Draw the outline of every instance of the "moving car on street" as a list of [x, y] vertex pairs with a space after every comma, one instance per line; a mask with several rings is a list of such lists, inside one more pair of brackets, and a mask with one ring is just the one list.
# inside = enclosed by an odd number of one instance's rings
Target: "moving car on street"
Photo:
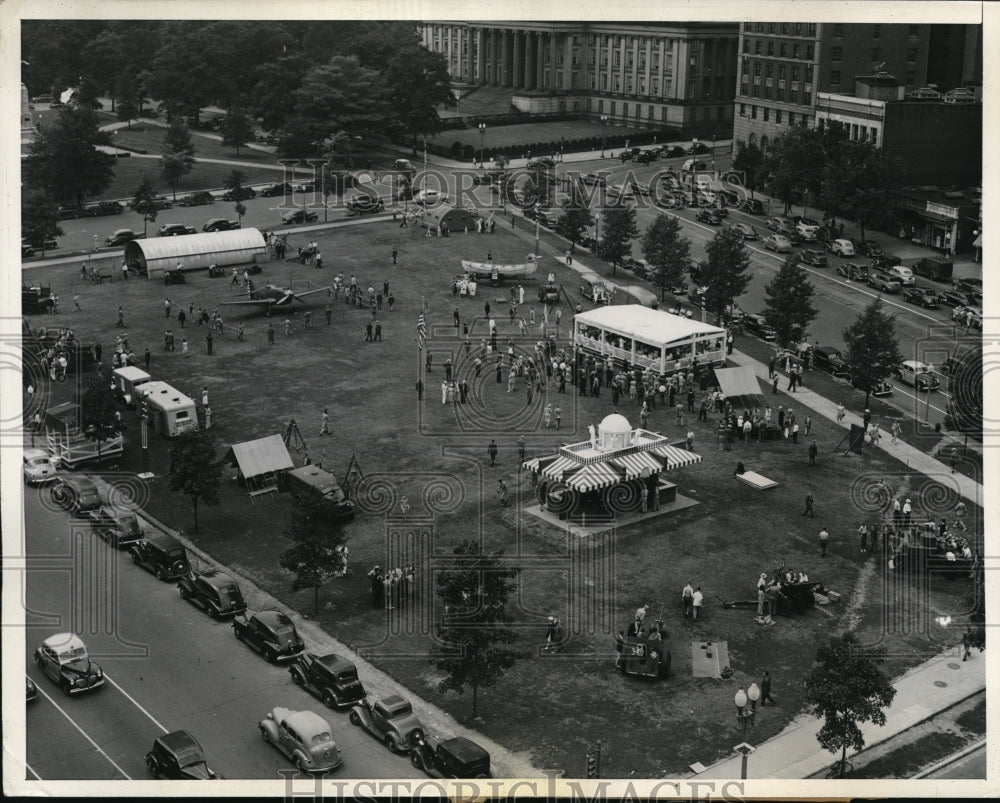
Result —
[[77, 635], [69, 633], [59, 633], [45, 639], [34, 652], [34, 659], [40, 670], [59, 686], [64, 694], [73, 695], [93, 690], [102, 686], [104, 682], [103, 670], [97, 663], [90, 660], [86, 646]]
[[322, 701], [329, 708], [337, 708], [351, 705], [365, 698], [366, 692], [358, 676], [356, 666], [350, 661], [335, 654], [320, 656], [310, 652], [303, 652], [288, 669], [295, 684], [305, 689]]
[[281, 223], [285, 225], [294, 224], [314, 222], [318, 220], [318, 214], [303, 209], [296, 209], [284, 214], [281, 219]]
[[911, 287], [902, 292], [902, 296], [903, 300], [920, 306], [926, 308], [939, 308], [940, 304], [938, 295], [932, 290], [920, 287]]
[[936, 374], [932, 372], [934, 367], [916, 360], [905, 360], [896, 368], [896, 378], [901, 381], [916, 388], [918, 391], [925, 392], [936, 390], [940, 387], [940, 380]]
[[157, 778], [180, 780], [214, 780], [221, 777], [207, 765], [202, 748], [195, 738], [186, 731], [180, 730], [161, 735], [155, 739], [152, 749], [146, 754], [145, 762], [151, 773]]
[[271, 663], [294, 660], [304, 651], [305, 646], [298, 634], [294, 624], [285, 614], [277, 611], [263, 611], [250, 615], [247, 610], [234, 616], [232, 626], [237, 640], [244, 642]]
[[231, 220], [223, 218], [212, 218], [206, 222], [202, 229], [203, 232], [211, 232], [235, 230], [241, 227], [238, 220]]
[[199, 573], [193, 570], [179, 578], [178, 590], [181, 597], [201, 607], [211, 618], [216, 619], [244, 612], [248, 608], [236, 581], [226, 573], [213, 569]]
[[415, 734], [421, 736], [427, 731], [418, 718], [414, 715], [410, 702], [398, 695], [393, 695], [380, 699], [366, 697], [357, 705], [353, 707], [350, 713], [351, 723], [362, 728], [384, 743], [391, 752], [404, 753], [414, 748], [413, 739]]
[[195, 228], [178, 223], [163, 224], [158, 231], [157, 236], [161, 237], [180, 236], [190, 234], [195, 234], [198, 232]]
[[774, 341], [776, 338], [776, 331], [767, 323], [764, 315], [760, 314], [746, 314], [742, 320], [743, 328], [749, 333], [768, 341]]
[[274, 708], [259, 724], [259, 729], [265, 742], [273, 745], [290, 760], [301, 772], [316, 772], [332, 770], [340, 767], [343, 761], [338, 745], [333, 739], [330, 726], [322, 717], [310, 711], [294, 711], [280, 706]]
[[773, 234], [763, 239], [762, 244], [764, 249], [773, 251], [776, 253], [789, 253], [793, 250], [791, 242], [786, 236], [779, 234]]
[[346, 207], [348, 215], [355, 216], [372, 213], [380, 213], [384, 211], [385, 206], [384, 199], [366, 194], [352, 196], [347, 202]]
[[143, 235], [130, 229], [118, 229], [106, 237], [105, 244], [109, 246], [118, 246], [137, 239], [141, 239]]

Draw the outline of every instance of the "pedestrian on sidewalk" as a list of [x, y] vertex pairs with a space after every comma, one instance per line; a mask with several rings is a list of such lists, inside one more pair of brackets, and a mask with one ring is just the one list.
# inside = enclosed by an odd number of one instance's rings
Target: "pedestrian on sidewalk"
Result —
[[775, 369], [776, 363], [775, 356], [772, 355], [768, 363], [768, 376], [769, 380], [773, 380], [775, 376]]
[[819, 533], [819, 539], [821, 551], [821, 557], [826, 557], [829, 538], [829, 532], [824, 526]]
[[772, 391], [773, 395], [777, 395], [778, 391], [778, 386], [779, 378], [777, 374], [775, 374], [772, 379]]
[[809, 457], [809, 465], [815, 465], [818, 451], [817, 441], [813, 440], [809, 447], [808, 451]]
[[763, 709], [763, 707], [769, 699], [773, 707], [777, 705], [771, 694], [772, 684], [772, 679], [768, 670], [764, 670], [760, 684], [761, 696], [760, 702]]
[[838, 404], [837, 409], [836, 416], [836, 420], [838, 424], [842, 424], [844, 420], [846, 413], [845, 408], [843, 404]]

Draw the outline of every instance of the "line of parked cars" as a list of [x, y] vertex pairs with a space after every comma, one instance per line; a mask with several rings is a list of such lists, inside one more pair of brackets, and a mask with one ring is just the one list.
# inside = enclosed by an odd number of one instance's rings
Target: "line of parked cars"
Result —
[[[144, 531], [135, 511], [102, 502], [97, 486], [85, 476], [59, 474], [48, 455], [42, 450], [25, 450], [23, 473], [27, 484], [51, 483], [51, 498], [75, 517], [89, 520], [96, 534], [116, 549], [128, 549], [131, 560], [164, 582], [176, 582], [180, 597], [201, 609], [214, 620], [230, 618], [234, 636], [274, 664], [288, 663], [291, 681], [333, 709], [349, 709], [349, 721], [378, 739], [391, 751], [409, 755], [413, 766], [437, 778], [490, 778], [490, 755], [482, 747], [463, 737], [444, 739], [431, 738], [406, 699], [396, 694], [379, 699], [368, 695], [352, 661], [335, 654], [320, 655], [307, 650], [292, 620], [279, 610], [250, 611], [237, 583], [228, 573], [213, 569], [198, 571], [192, 568], [183, 544], [168, 534]], [[259, 734], [303, 772], [323, 772], [339, 768], [344, 760], [328, 721], [314, 712], [275, 706], [258, 723]], [[99, 689], [106, 679], [102, 667], [91, 659], [83, 640], [73, 633], [60, 633], [47, 637], [33, 653], [37, 667], [69, 696]], [[157, 737], [144, 759], [151, 773], [157, 778], [210, 780], [223, 777], [208, 766], [202, 747], [190, 733], [180, 729]], [[36, 685], [28, 677], [25, 696], [29, 702], [39, 696]]]

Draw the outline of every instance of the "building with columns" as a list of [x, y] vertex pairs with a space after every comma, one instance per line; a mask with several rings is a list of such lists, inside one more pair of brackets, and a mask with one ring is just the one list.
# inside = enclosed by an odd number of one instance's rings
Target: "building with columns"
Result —
[[435, 21], [421, 24], [423, 45], [444, 55], [454, 82], [509, 88], [513, 106], [523, 112], [575, 113], [629, 125], [680, 129], [682, 136], [729, 137], [731, 130], [737, 68], [738, 23], [717, 22], [661, 22], [627, 23], [605, 22], [485, 22]]

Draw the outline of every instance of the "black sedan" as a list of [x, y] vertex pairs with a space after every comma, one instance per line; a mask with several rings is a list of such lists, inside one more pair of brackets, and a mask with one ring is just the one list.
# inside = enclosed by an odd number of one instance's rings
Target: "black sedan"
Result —
[[305, 646], [298, 634], [294, 624], [285, 614], [277, 611], [262, 611], [252, 615], [245, 612], [236, 615], [231, 623], [237, 640], [242, 641], [263, 656], [271, 663], [296, 659], [304, 650]]
[[314, 222], [318, 220], [318, 214], [302, 209], [298, 209], [289, 212], [284, 215], [281, 220], [282, 224], [292, 224]]
[[252, 199], [257, 198], [257, 193], [252, 187], [243, 187], [238, 192], [234, 189], [227, 190], [221, 198], [226, 201], [234, 201]]
[[814, 249], [805, 249], [799, 255], [799, 262], [805, 264], [815, 267], [826, 267], [828, 263], [827, 257], [822, 251]]
[[825, 346], [822, 346], [817, 348], [813, 349], [813, 358], [815, 365], [818, 369], [823, 370], [836, 376], [849, 374], [847, 363], [841, 351], [837, 348]]
[[767, 341], [775, 341], [777, 336], [775, 329], [767, 323], [765, 317], [761, 314], [748, 314], [743, 318], [742, 323], [743, 328], [748, 332]]
[[940, 302], [938, 294], [932, 290], [920, 287], [911, 287], [903, 291], [902, 296], [903, 300], [925, 308], [939, 308]]
[[273, 184], [258, 191], [258, 195], [261, 197], [276, 197], [291, 193], [292, 189], [291, 185], [287, 183], [281, 183]]
[[939, 303], [954, 307], [974, 306], [976, 302], [970, 294], [956, 290], [946, 290], [938, 293]]
[[124, 210], [123, 204], [113, 201], [103, 201], [93, 206], [87, 207], [85, 211], [87, 215], [92, 217], [122, 214]]
[[720, 225], [722, 221], [720, 217], [715, 211], [708, 209], [702, 209], [695, 216], [697, 221], [713, 226]]
[[186, 196], [178, 201], [178, 205], [183, 207], [214, 204], [214, 198], [210, 192], [206, 191], [199, 191]]
[[881, 245], [877, 241], [871, 240], [862, 240], [852, 239], [851, 242], [853, 243], [856, 253], [872, 258], [881, 257], [885, 255]]

